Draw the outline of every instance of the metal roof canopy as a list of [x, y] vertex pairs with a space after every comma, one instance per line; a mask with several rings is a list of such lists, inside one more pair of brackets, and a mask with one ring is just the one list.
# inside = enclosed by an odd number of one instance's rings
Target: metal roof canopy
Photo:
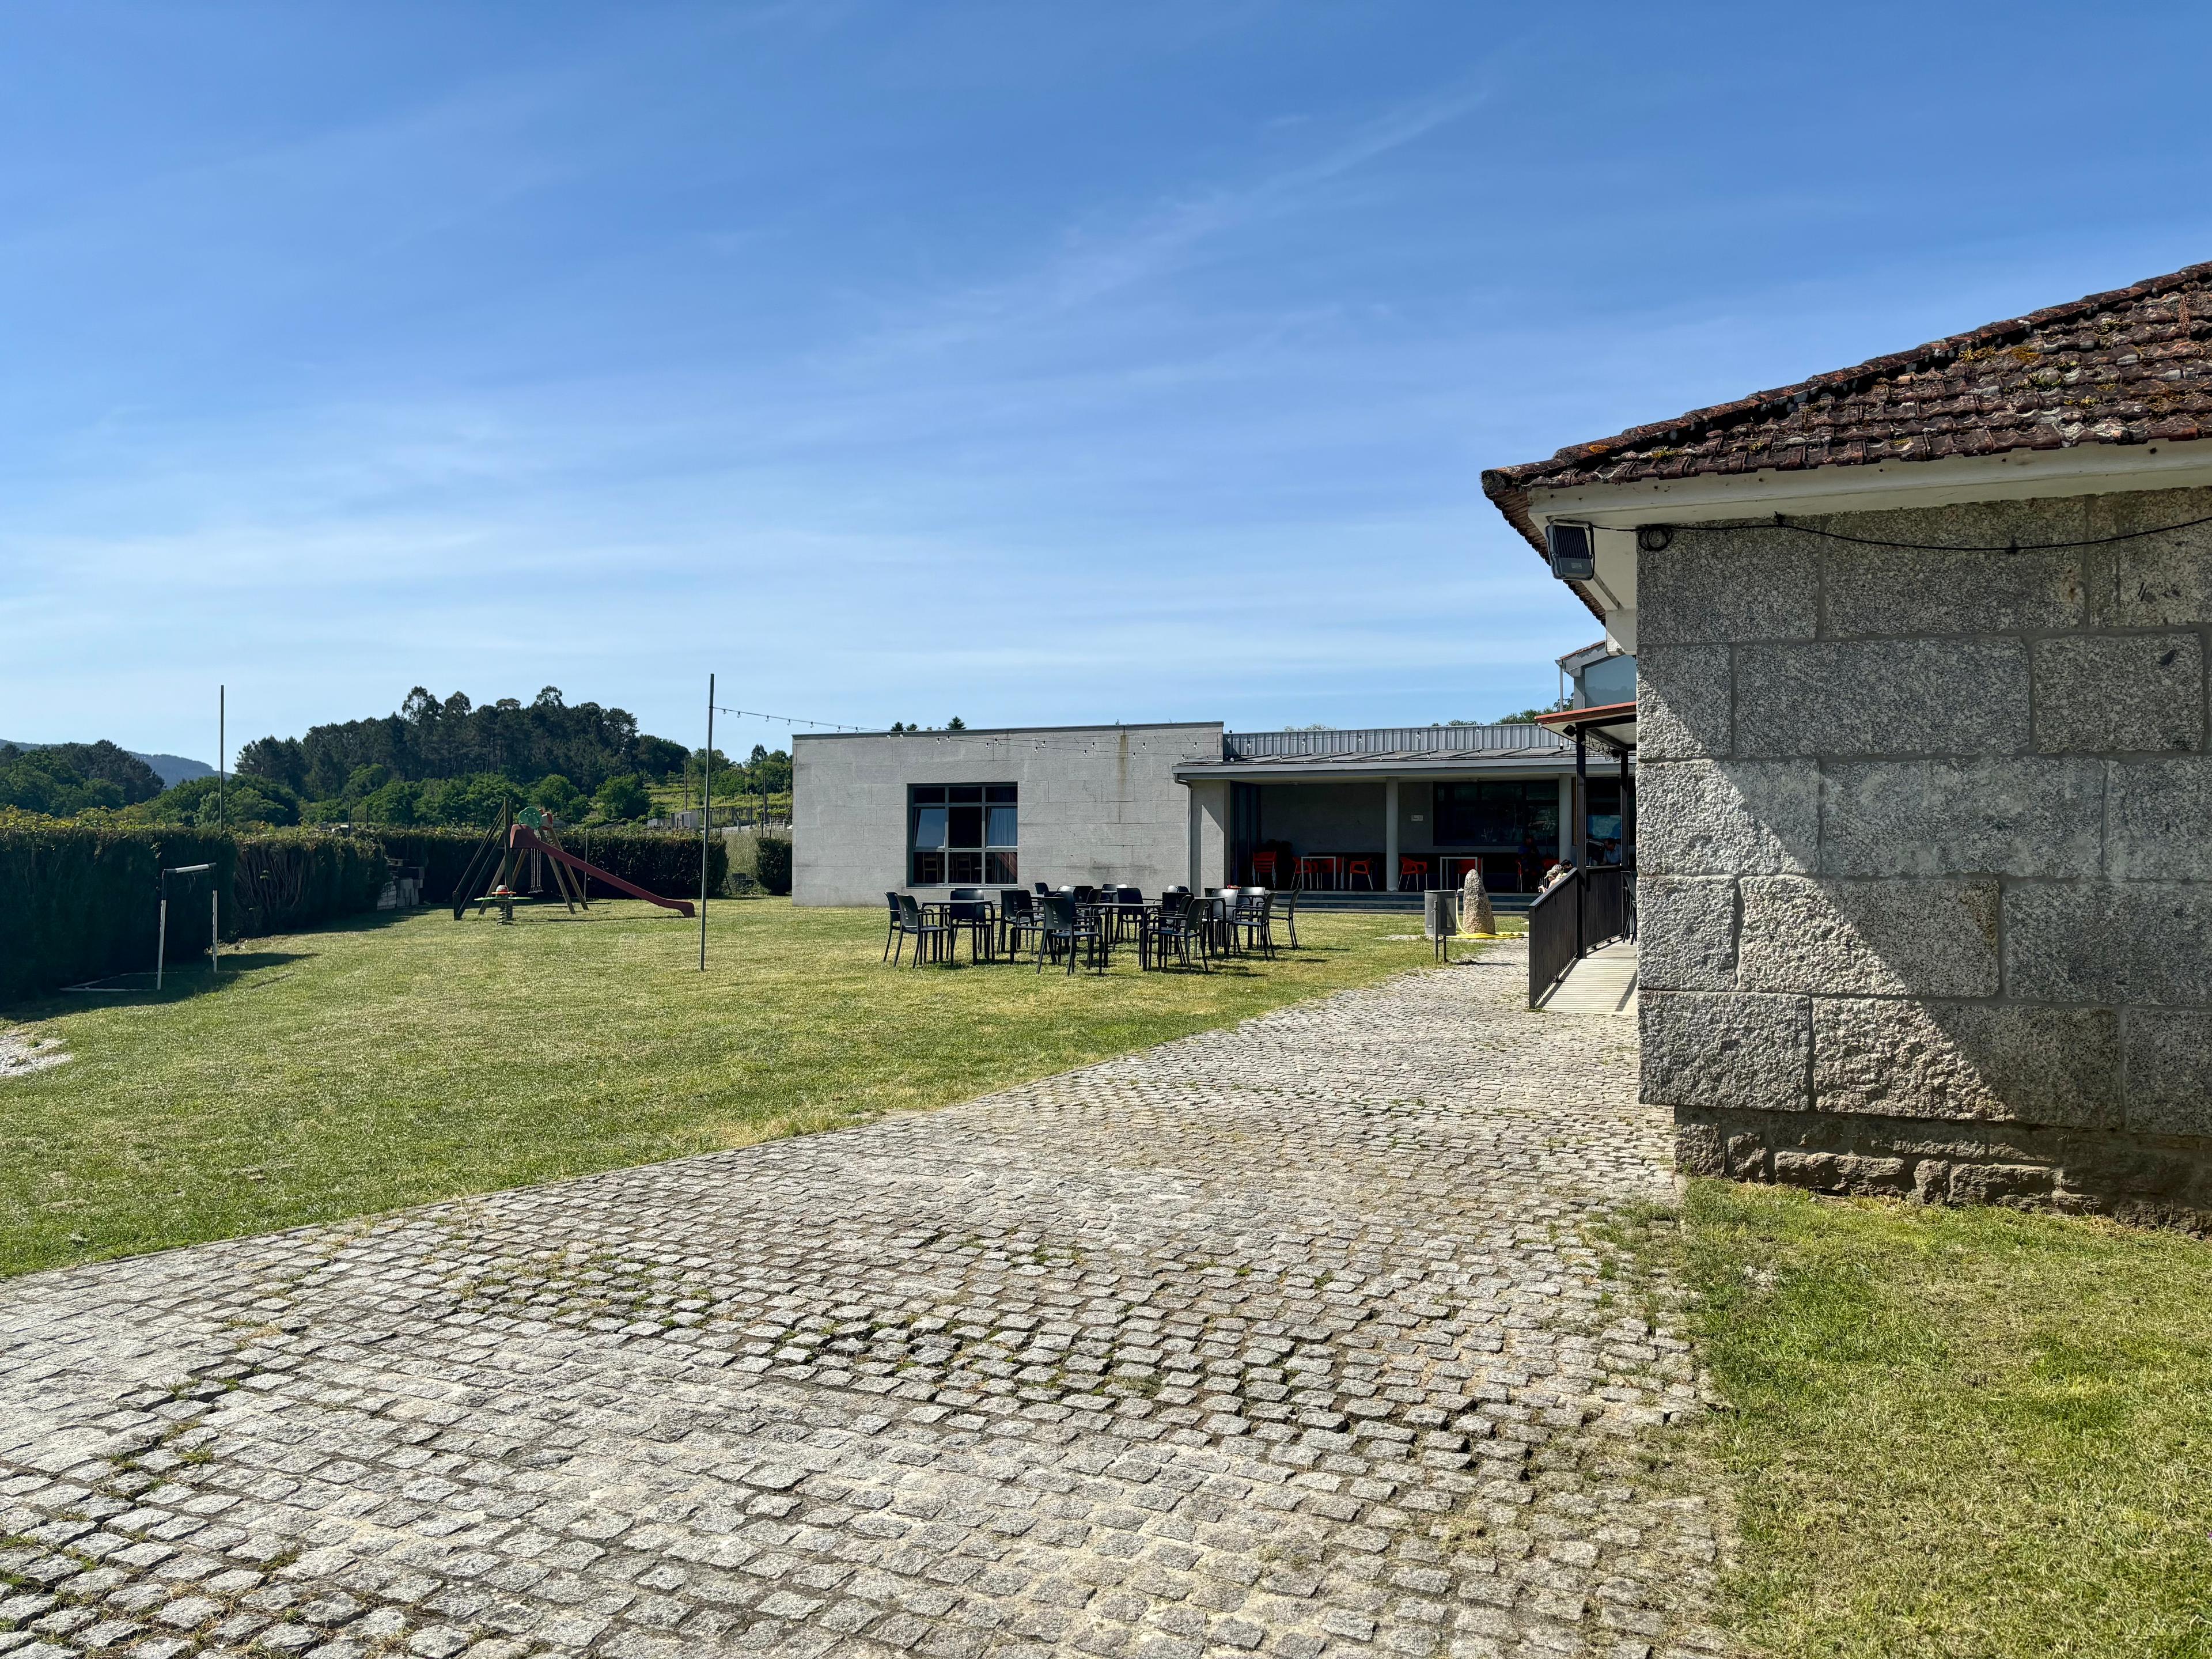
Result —
[[1537, 723], [1564, 736], [1585, 737], [1624, 757], [1633, 750], [1637, 744], [1637, 705], [1633, 702], [1583, 708], [1554, 711], [1536, 715]]

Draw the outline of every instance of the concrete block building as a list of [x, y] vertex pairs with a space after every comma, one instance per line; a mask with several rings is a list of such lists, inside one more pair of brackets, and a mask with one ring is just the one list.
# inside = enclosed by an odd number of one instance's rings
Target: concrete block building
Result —
[[1682, 1165], [1696, 1172], [1959, 1201], [2016, 1200], [2201, 1227], [2212, 1224], [2212, 787], [2206, 665], [2212, 626], [2212, 266], [2200, 266], [1485, 475], [1489, 496], [1540, 550], [1556, 527], [1587, 526], [1595, 564], [1575, 587], [1639, 665], [1642, 1051], [1645, 1096], [1674, 1109]]
[[793, 742], [793, 902], [810, 905], [880, 905], [886, 890], [1019, 885], [1119, 880], [1151, 890], [1188, 880], [1190, 870], [1218, 866], [1225, 825], [1194, 811], [1175, 773], [1179, 764], [1219, 756], [1223, 731], [1219, 722], [1192, 724], [797, 735]]
[[[799, 735], [793, 742], [793, 900], [805, 905], [876, 905], [888, 890], [1120, 882], [1151, 893], [1176, 884], [1198, 888], [1253, 881], [1286, 887], [1304, 870], [1310, 886], [1386, 894], [1455, 884], [1475, 866], [1503, 902], [1532, 890], [1558, 860], [1620, 860], [1632, 817], [1633, 778], [1609, 767], [1578, 776], [1574, 744], [1536, 724], [1232, 732], [1217, 721], [1182, 724]], [[1632, 674], [1613, 649], [1595, 647], [1574, 670], [1578, 698]]]

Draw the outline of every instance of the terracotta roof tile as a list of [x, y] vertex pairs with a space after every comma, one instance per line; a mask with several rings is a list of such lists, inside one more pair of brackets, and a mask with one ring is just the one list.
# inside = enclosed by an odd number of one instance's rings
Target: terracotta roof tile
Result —
[[1543, 541], [1528, 512], [1528, 490], [1773, 470], [1791, 471], [2059, 448], [2089, 443], [2122, 445], [2212, 436], [2212, 262], [1964, 333], [1789, 386], [1561, 450], [1549, 460], [1485, 471], [1484, 491], [1540, 552]]

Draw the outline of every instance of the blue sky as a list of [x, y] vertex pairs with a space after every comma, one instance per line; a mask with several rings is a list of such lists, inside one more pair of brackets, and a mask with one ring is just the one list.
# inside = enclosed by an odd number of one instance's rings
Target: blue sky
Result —
[[[549, 682], [695, 743], [708, 669], [730, 704], [859, 724], [1222, 718], [1241, 727], [1485, 718], [1551, 695], [1553, 658], [1596, 631], [1480, 497], [1479, 470], [2212, 257], [2212, 163], [2201, 114], [2212, 15], [2204, 7], [1495, 8], [1467, 3], [317, 5], [17, 3], [0, 27], [0, 736], [116, 740], [212, 759], [214, 685], [228, 683], [232, 741], [393, 708], [410, 686], [526, 698]], [[739, 723], [716, 734], [739, 749], [785, 728]]]

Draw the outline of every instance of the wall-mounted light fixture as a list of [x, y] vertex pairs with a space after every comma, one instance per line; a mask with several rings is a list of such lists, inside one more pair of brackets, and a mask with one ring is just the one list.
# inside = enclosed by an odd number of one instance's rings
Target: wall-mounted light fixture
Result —
[[1595, 574], [1592, 529], [1588, 524], [1554, 522], [1547, 526], [1547, 556], [1555, 577], [1563, 580], [1592, 580]]

